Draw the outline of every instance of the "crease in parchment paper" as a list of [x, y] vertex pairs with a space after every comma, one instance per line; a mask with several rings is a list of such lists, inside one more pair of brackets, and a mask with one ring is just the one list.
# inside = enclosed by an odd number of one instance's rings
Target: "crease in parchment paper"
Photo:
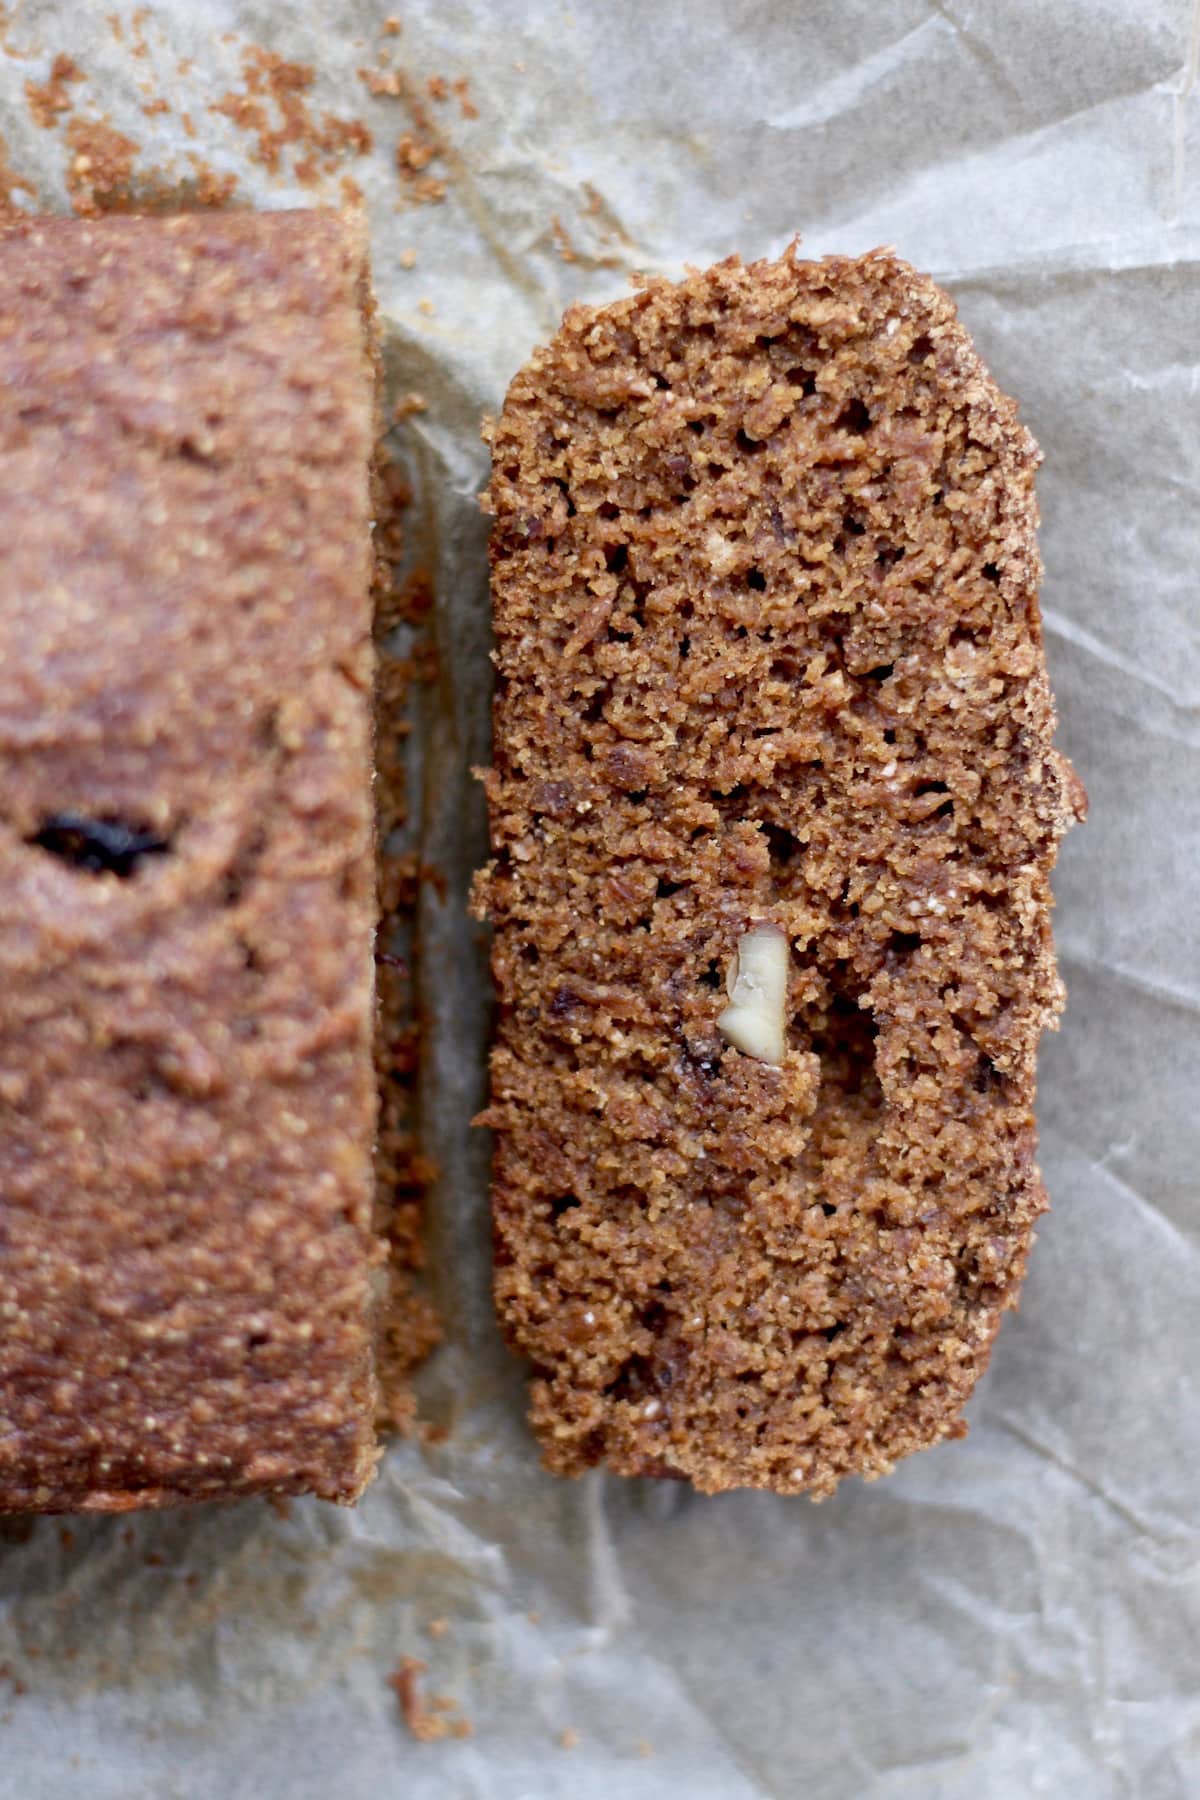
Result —
[[[1181, 0], [812, 0], [707, 0], [649, 10], [638, 0], [406, 0], [285, 8], [260, 0], [166, 0], [117, 17], [63, 0], [23, 0], [0, 29], [0, 130], [9, 167], [47, 207], [66, 208], [70, 120], [103, 118], [138, 144], [135, 173], [184, 180], [196, 153], [251, 206], [342, 204], [350, 176], [368, 208], [390, 392], [424, 399], [393, 434], [415, 495], [407, 517], [409, 569], [429, 574], [436, 671], [413, 697], [409, 843], [438, 874], [420, 893], [413, 958], [427, 1029], [418, 1108], [424, 1146], [439, 1168], [429, 1210], [429, 1270], [448, 1336], [418, 1380], [426, 1434], [394, 1445], [357, 1513], [310, 1504], [0, 1526], [0, 1800], [92, 1799], [403, 1800], [663, 1800], [1191, 1800], [1200, 1789], [1199, 1177], [1200, 747], [1193, 725], [1200, 680], [1195, 499], [1200, 480], [1195, 327], [1200, 244], [1200, 7]], [[1063, 744], [1092, 792], [1092, 818], [1066, 841], [1056, 882], [1069, 1009], [1042, 1054], [1040, 1161], [1051, 1197], [1022, 1298], [970, 1408], [971, 1434], [821, 1505], [605, 1478], [562, 1484], [541, 1473], [524, 1420], [524, 1372], [503, 1348], [490, 1303], [486, 1137], [468, 1124], [482, 1103], [490, 1001], [484, 932], [464, 911], [471, 871], [486, 854], [483, 797], [470, 769], [488, 762], [489, 647], [481, 419], [567, 304], [617, 297], [633, 272], [778, 253], [799, 231], [806, 255], [890, 245], [947, 283], [991, 368], [1041, 442], [1045, 629]], [[306, 185], [288, 148], [275, 176], [253, 159], [257, 138], [210, 104], [243, 86], [253, 44], [315, 70], [308, 106], [367, 123], [374, 145]], [[386, 1679], [408, 1655], [472, 1725], [471, 1739], [413, 1742]], [[35, 125], [24, 94], [66, 49], [84, 72], [55, 127]], [[395, 160], [406, 132], [432, 144], [446, 198], [417, 206]], [[398, 94], [369, 95], [359, 70], [399, 70]], [[475, 118], [434, 84], [466, 77]]]

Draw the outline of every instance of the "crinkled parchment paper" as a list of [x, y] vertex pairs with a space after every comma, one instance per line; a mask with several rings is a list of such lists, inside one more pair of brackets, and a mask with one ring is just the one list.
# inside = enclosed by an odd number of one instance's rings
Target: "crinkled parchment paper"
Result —
[[[23, 89], [69, 49], [88, 78], [70, 89], [75, 118], [103, 113], [141, 145], [139, 167], [186, 170], [189, 149], [237, 178], [240, 200], [268, 206], [337, 200], [347, 172], [367, 194], [392, 381], [428, 401], [397, 433], [413, 482], [412, 555], [434, 570], [440, 674], [421, 696], [412, 792], [422, 850], [449, 882], [423, 891], [417, 972], [430, 1020], [422, 1125], [443, 1173], [432, 1200], [432, 1260], [449, 1339], [420, 1378], [424, 1417], [448, 1427], [443, 1441], [397, 1443], [358, 1511], [255, 1505], [133, 1520], [49, 1521], [0, 1534], [0, 1794], [18, 1799], [496, 1797], [878, 1800], [1188, 1800], [1200, 1792], [1198, 1032], [1200, 1001], [1200, 392], [1200, 14], [1180, 0], [574, 0], [332, 0], [295, 6], [191, 0], [142, 8], [138, 56], [106, 21], [103, 0], [28, 1], [9, 18], [0, 60], [0, 131], [42, 205], [65, 206], [66, 128], [35, 125]], [[881, 1485], [850, 1484], [828, 1505], [748, 1494], [706, 1500], [672, 1484], [555, 1481], [541, 1472], [522, 1421], [522, 1374], [499, 1346], [490, 1305], [485, 1141], [466, 1127], [481, 1098], [487, 992], [482, 937], [463, 915], [468, 874], [484, 849], [482, 798], [468, 768], [487, 759], [487, 622], [478, 420], [569, 300], [620, 294], [630, 270], [776, 252], [799, 230], [812, 253], [892, 244], [947, 283], [991, 365], [1044, 446], [1045, 619], [1063, 743], [1091, 789], [1092, 820], [1066, 842], [1056, 888], [1069, 1014], [1043, 1051], [1042, 1160], [1052, 1199], [1019, 1314], [1006, 1322], [965, 1443], [922, 1454]], [[376, 149], [305, 186], [285, 149], [276, 175], [251, 160], [256, 138], [207, 104], [241, 83], [247, 41], [319, 67], [311, 104], [368, 120]], [[427, 1662], [423, 1692], [451, 1695], [474, 1727], [471, 1739], [414, 1742], [385, 1678], [405, 1654]], [[413, 121], [403, 97], [369, 98], [358, 75], [383, 44], [434, 122], [437, 155], [417, 129], [403, 183], [393, 159]], [[469, 76], [469, 106], [427, 96], [428, 75]], [[412, 203], [421, 173], [448, 180], [444, 202]], [[143, 113], [150, 90], [171, 100], [171, 113]]]

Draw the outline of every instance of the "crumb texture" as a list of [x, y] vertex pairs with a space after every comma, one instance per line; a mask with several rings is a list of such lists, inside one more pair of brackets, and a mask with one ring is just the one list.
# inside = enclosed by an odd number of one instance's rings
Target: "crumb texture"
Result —
[[[1019, 1286], [1044, 1191], [1033, 1162], [1036, 1041], [1062, 1005], [1049, 928], [1049, 869], [1083, 791], [1051, 741], [1054, 721], [1040, 638], [1033, 442], [982, 366], [946, 295], [890, 253], [855, 260], [727, 262], [674, 286], [660, 279], [605, 310], [576, 308], [514, 380], [493, 435], [493, 585], [498, 689], [489, 791], [494, 853], [477, 898], [492, 920], [499, 1015], [491, 1100], [497, 1305], [510, 1341], [533, 1362], [532, 1419], [552, 1470], [680, 1475], [708, 1492], [743, 1485], [827, 1495], [845, 1474], [881, 1475], [905, 1454], [962, 1432], [961, 1411]], [[772, 925], [788, 936], [786, 1043], [781, 1067], [742, 1052], [717, 1029], [739, 938]]]
[[373, 370], [364, 322], [365, 242], [334, 215], [37, 221], [0, 239], [0, 1241], [0, 1509], [122, 1508], [266, 1490], [352, 1498], [374, 1467], [370, 1307], [375, 1090], [372, 1063], [371, 571], [369, 470], [374, 438]]

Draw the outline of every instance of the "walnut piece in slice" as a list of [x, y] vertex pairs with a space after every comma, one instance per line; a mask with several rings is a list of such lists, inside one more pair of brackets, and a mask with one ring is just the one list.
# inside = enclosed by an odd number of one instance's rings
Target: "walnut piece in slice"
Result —
[[789, 950], [787, 935], [776, 925], [762, 921], [740, 936], [727, 980], [730, 1003], [717, 1019], [718, 1028], [733, 1046], [753, 1058], [779, 1067], [785, 1056], [785, 1011]]

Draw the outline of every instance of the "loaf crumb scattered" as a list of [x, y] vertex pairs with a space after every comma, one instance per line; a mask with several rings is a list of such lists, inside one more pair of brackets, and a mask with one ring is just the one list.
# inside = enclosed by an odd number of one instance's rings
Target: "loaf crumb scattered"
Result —
[[386, 1680], [396, 1693], [402, 1718], [412, 1736], [419, 1742], [436, 1742], [447, 1738], [464, 1739], [472, 1736], [473, 1728], [469, 1720], [457, 1713], [458, 1702], [444, 1694], [433, 1695], [427, 1703], [422, 1690], [422, 1679], [428, 1671], [426, 1662], [406, 1655], [398, 1667]]
[[49, 74], [46, 81], [39, 83], [30, 78], [24, 85], [30, 113], [36, 125], [44, 129], [52, 128], [64, 113], [70, 112], [75, 102], [70, 88], [86, 80], [85, 72], [70, 55], [60, 52], [54, 56]]
[[312, 66], [290, 61], [277, 52], [255, 44], [245, 47], [242, 59], [242, 89], [230, 91], [211, 104], [210, 111], [224, 117], [255, 140], [250, 157], [273, 175], [283, 171], [285, 152], [296, 152], [291, 173], [308, 186], [338, 172], [345, 160], [366, 155], [372, 149], [372, 134], [363, 120], [324, 110], [316, 112], [309, 97], [318, 73]]

